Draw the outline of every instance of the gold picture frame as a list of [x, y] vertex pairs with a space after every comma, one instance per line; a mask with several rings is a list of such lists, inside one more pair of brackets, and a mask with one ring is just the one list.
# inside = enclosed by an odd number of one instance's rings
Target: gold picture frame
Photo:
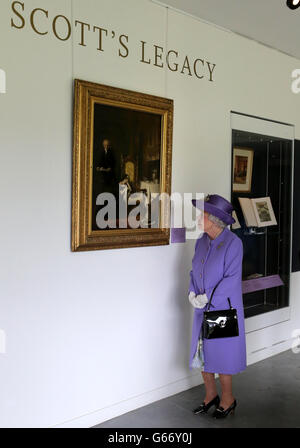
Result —
[[234, 147], [233, 150], [233, 168], [232, 191], [235, 192], [241, 192], [250, 193], [252, 188], [252, 178], [253, 160], [254, 150], [250, 148]]
[[[173, 100], [151, 95], [81, 80], [74, 79], [73, 167], [72, 188], [72, 232], [71, 251], [83, 251], [161, 245], [169, 245], [170, 231], [170, 203], [168, 199], [171, 195], [172, 144], [173, 122]], [[125, 183], [134, 192], [148, 194], [154, 191], [157, 194], [166, 193], [159, 202], [159, 223], [154, 229], [149, 221], [148, 228], [122, 228], [119, 220], [114, 228], [97, 228], [97, 203], [95, 199], [103, 191], [114, 192], [116, 198], [121, 197], [116, 194], [119, 185]]]

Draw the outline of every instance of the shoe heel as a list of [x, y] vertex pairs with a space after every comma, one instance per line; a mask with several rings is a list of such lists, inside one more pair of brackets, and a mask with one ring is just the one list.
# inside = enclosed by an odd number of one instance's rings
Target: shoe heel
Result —
[[230, 414], [234, 415], [235, 413], [235, 411], [237, 404], [235, 400], [234, 405], [234, 406], [230, 413]]

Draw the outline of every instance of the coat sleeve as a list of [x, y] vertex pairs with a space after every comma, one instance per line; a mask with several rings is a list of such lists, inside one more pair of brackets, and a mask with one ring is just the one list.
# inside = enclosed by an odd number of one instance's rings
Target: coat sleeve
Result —
[[188, 296], [190, 292], [193, 291], [196, 295], [196, 292], [193, 279], [193, 270], [191, 270], [190, 273], [190, 281], [189, 285], [188, 294]]
[[[190, 272], [190, 280], [189, 285], [188, 294], [192, 291], [197, 295], [196, 289], [194, 281], [193, 273], [193, 269], [191, 269]], [[195, 244], [195, 248], [194, 255], [194, 258], [196, 254], [199, 241], [199, 239], [198, 238]]]
[[227, 297], [230, 298], [232, 306], [236, 306], [236, 299], [242, 298], [242, 272], [243, 250], [243, 244], [241, 238], [235, 238], [228, 247], [225, 255], [223, 279], [219, 283], [214, 293], [212, 301], [212, 305], [217, 308], [221, 305], [227, 307], [228, 305]]

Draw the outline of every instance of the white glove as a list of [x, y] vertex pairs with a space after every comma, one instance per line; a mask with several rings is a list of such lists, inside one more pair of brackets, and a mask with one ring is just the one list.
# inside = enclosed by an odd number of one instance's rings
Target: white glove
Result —
[[194, 292], [192, 291], [190, 291], [189, 296], [190, 297], [188, 297], [191, 304], [196, 308], [204, 308], [207, 303], [208, 303], [208, 299], [206, 295], [207, 294], [201, 294], [196, 296]]

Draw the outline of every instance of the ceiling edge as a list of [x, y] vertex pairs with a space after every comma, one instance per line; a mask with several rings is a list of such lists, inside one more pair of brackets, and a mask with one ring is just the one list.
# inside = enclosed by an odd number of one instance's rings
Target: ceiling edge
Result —
[[174, 7], [167, 4], [159, 0], [148, 0], [150, 2], [182, 14], [201, 22], [214, 27], [221, 30], [244, 38], [251, 41], [280, 53], [290, 57], [298, 61], [300, 60], [300, 56], [299, 58], [296, 56], [283, 50], [281, 50], [266, 43], [255, 39], [236, 31], [234, 31], [216, 24], [212, 22], [206, 20], [195, 15]]

